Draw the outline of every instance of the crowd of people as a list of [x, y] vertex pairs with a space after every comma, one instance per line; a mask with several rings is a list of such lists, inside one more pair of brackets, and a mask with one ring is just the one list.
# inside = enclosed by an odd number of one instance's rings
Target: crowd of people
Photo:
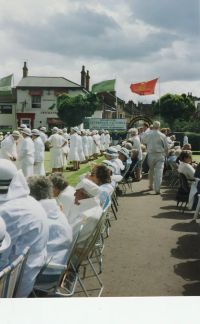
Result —
[[[22, 280], [17, 292], [17, 297], [28, 297], [32, 292], [35, 282], [50, 282], [60, 275], [59, 269], [54, 270], [43, 267], [50, 261], [57, 264], [66, 264], [70, 249], [81, 227], [82, 229], [78, 239], [80, 243], [84, 243], [91, 234], [102, 214], [110, 205], [112, 195], [115, 190], [120, 194], [119, 182], [123, 179], [130, 181], [140, 181], [144, 172], [149, 172], [149, 190], [154, 190], [156, 194], [160, 194], [160, 190], [164, 168], [171, 163], [179, 163], [173, 157], [180, 160], [179, 167], [183, 173], [184, 165], [191, 162], [191, 154], [175, 145], [175, 137], [166, 129], [160, 130], [160, 124], [157, 120], [150, 127], [146, 122], [142, 129], [133, 128], [129, 129], [126, 140], [112, 147], [109, 131], [99, 131], [80, 130], [76, 127], [71, 128], [71, 134], [68, 134], [66, 129], [60, 130], [54, 126], [51, 136], [47, 137], [45, 128], [31, 130], [23, 125], [2, 140], [1, 145], [0, 170], [0, 271], [13, 261], [23, 251], [26, 246], [30, 248]], [[105, 155], [102, 162], [93, 166], [89, 173], [81, 175], [80, 180], [75, 188], [68, 184], [63, 174], [63, 170], [67, 160], [72, 162], [73, 170], [78, 170], [81, 162], [88, 161], [91, 157], [96, 158], [101, 155]], [[50, 148], [50, 160], [52, 172], [46, 176], [44, 165], [44, 157], [45, 145]]]

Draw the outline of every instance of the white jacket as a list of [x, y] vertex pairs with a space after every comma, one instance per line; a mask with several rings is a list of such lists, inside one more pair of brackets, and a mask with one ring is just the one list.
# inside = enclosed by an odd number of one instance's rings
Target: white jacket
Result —
[[11, 263], [17, 256], [21, 254], [25, 247], [29, 246], [30, 248], [29, 254], [27, 259], [21, 284], [17, 292], [17, 297], [27, 297], [30, 293], [32, 291], [35, 280], [42, 266], [45, 264], [47, 255], [46, 247], [49, 234], [47, 218], [45, 211], [35, 199], [29, 196], [29, 189], [21, 170], [13, 178], [9, 187], [8, 193], [4, 195], [0, 195], [0, 215], [4, 220], [6, 224], [7, 230], [11, 238], [11, 246], [9, 258]]
[[43, 142], [41, 138], [39, 137], [38, 137], [33, 140], [35, 152], [34, 153], [34, 160], [35, 164], [37, 162], [43, 162], [44, 160], [44, 155], [45, 147]]

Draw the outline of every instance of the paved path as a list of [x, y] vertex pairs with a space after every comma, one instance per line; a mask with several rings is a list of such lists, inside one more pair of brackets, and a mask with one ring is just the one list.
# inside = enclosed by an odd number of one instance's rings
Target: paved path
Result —
[[112, 222], [110, 236], [106, 241], [106, 246], [104, 250], [104, 268], [102, 276], [105, 288], [102, 296], [170, 296], [193, 295], [200, 295], [200, 237], [198, 233], [198, 226], [190, 223], [193, 215], [192, 212], [186, 212], [182, 214], [177, 210], [173, 192], [163, 187], [161, 191], [161, 196], [155, 194], [151, 191], [147, 191], [148, 185], [148, 180], [143, 180], [138, 183], [134, 183], [134, 192], [119, 198], [120, 208], [119, 206], [118, 220]]

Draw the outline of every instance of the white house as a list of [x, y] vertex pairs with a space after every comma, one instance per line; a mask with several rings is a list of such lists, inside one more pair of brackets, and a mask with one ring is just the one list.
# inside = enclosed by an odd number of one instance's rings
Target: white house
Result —
[[[57, 96], [62, 93], [66, 93], [70, 95], [70, 96], [74, 96], [88, 92], [83, 86], [75, 83], [63, 77], [54, 77], [32, 76], [28, 76], [28, 69], [25, 61], [23, 69], [23, 78], [16, 87], [17, 91], [17, 121], [18, 125], [22, 124], [26, 124], [32, 128], [37, 128], [41, 126], [45, 126], [48, 128], [55, 126], [63, 126], [63, 122], [58, 118], [57, 113], [56, 105], [57, 101]], [[51, 107], [55, 107], [55, 108], [51, 110]]]
[[4, 96], [2, 95], [0, 95], [0, 130], [6, 132], [6, 131], [10, 131], [16, 128], [16, 107], [17, 99], [16, 90], [14, 87], [12, 90], [12, 94]]

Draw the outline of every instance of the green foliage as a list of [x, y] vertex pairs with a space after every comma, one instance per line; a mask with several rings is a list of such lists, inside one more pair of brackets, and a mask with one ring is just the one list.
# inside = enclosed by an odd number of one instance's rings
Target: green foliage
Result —
[[190, 97], [185, 95], [185, 94], [180, 95], [172, 94], [166, 94], [161, 97], [159, 101], [155, 102], [153, 107], [155, 115], [160, 114], [160, 115], [172, 128], [174, 125], [175, 121], [179, 120], [182, 121], [188, 121], [193, 115], [195, 111], [195, 106], [193, 102]]
[[192, 147], [192, 150], [195, 151], [199, 151], [200, 149], [200, 134], [191, 132], [185, 132], [181, 131], [183, 132], [172, 132], [176, 135], [176, 139], [178, 142], [179, 140], [182, 147], [183, 143], [183, 139], [184, 135], [187, 135], [188, 136], [188, 140]]
[[58, 97], [58, 115], [60, 119], [64, 122], [67, 127], [71, 127], [79, 125], [82, 123], [85, 117], [91, 117], [96, 110], [98, 109], [99, 105], [100, 105], [99, 100], [95, 94], [90, 94], [74, 96], [74, 97], [68, 96], [70, 95], [63, 94]]

